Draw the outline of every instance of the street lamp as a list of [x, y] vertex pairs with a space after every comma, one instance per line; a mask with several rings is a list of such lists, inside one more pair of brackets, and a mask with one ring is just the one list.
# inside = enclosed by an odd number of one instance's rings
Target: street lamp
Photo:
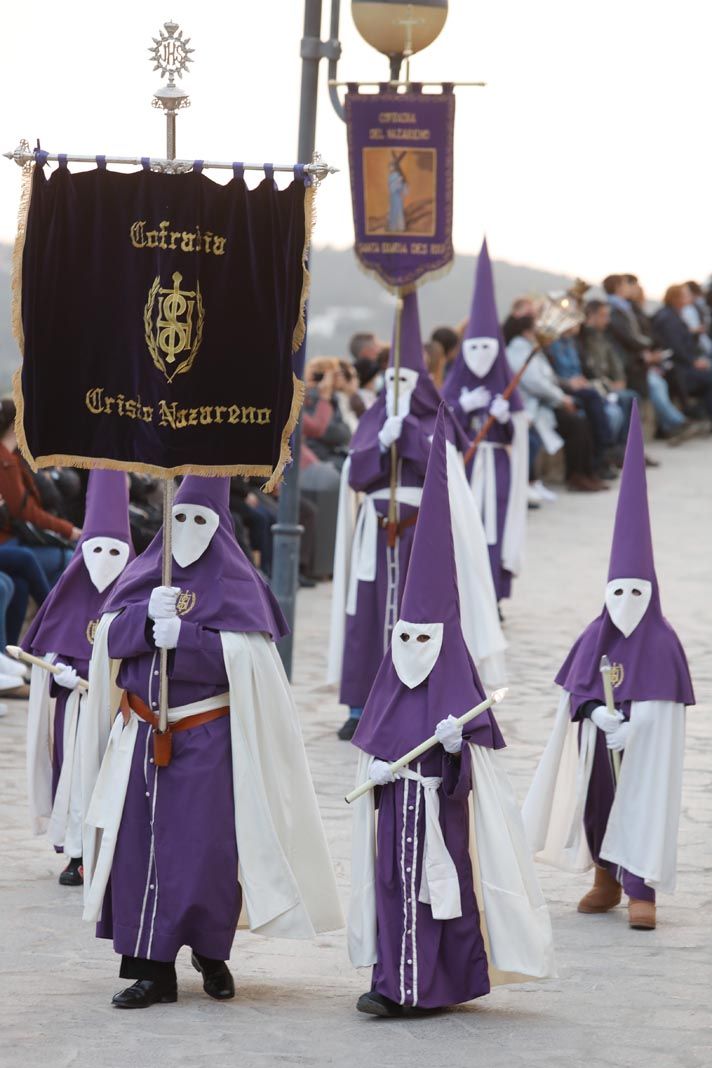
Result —
[[445, 23], [448, 12], [448, 0], [413, 0], [407, 4], [400, 0], [352, 0], [352, 16], [357, 29], [368, 44], [389, 57], [391, 65], [391, 80], [397, 82], [403, 60], [427, 47], [437, 38]]

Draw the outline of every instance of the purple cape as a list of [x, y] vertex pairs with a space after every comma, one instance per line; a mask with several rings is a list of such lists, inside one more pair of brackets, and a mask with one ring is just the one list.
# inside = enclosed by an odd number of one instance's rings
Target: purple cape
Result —
[[[467, 367], [461, 347], [451, 370], [445, 380], [442, 391], [444, 399], [451, 405], [456, 405], [463, 387], [469, 390], [484, 385], [493, 395], [501, 394], [514, 377], [506, 358], [506, 347], [497, 313], [492, 268], [485, 238], [477, 263], [474, 290], [470, 316], [463, 338], [490, 337], [497, 339], [499, 350], [491, 368], [484, 377], [477, 376]], [[516, 389], [509, 400], [511, 411], [520, 411], [523, 406], [519, 393]]]
[[[483, 700], [484, 691], [462, 634], [448, 490], [446, 443], [453, 418], [445, 404], [441, 404], [438, 414], [399, 618], [411, 623], [443, 622], [444, 626], [442, 648], [432, 671], [420, 685], [410, 690], [400, 679], [394, 667], [389, 649], [383, 660], [352, 742], [365, 752], [383, 759], [394, 760], [432, 735], [438, 722], [449, 715], [458, 717]], [[465, 727], [466, 736], [489, 747], [500, 748], [505, 744], [492, 713], [489, 709]]]
[[40, 656], [53, 651], [61, 659], [89, 660], [93, 651], [88, 629], [91, 622], [99, 620], [105, 602], [122, 577], [118, 577], [114, 584], [100, 593], [93, 584], [84, 562], [81, 546], [89, 539], [100, 536], [117, 538], [129, 545], [129, 565], [135, 555], [131, 537], [128, 515], [128, 479], [124, 472], [94, 469], [89, 476], [85, 517], [82, 536], [68, 566], [37, 613], [22, 642], [24, 650]]
[[[172, 585], [180, 587], [184, 593], [195, 596], [195, 603], [190, 612], [190, 620], [215, 630], [269, 633], [274, 640], [286, 635], [288, 628], [278, 604], [271, 591], [237, 543], [229, 507], [229, 477], [212, 478], [186, 475], [178, 490], [174, 501], [206, 506], [219, 515], [219, 525], [207, 549], [198, 560], [183, 569], [173, 560]], [[104, 611], [117, 611], [134, 604], [143, 603], [147, 604], [152, 590], [162, 584], [162, 567], [163, 533], [161, 529], [143, 554], [127, 567], [117, 582]]]
[[607, 655], [613, 665], [620, 665], [624, 674], [615, 687], [615, 702], [662, 700], [694, 705], [695, 699], [685, 653], [675, 632], [662, 613], [658, 583], [655, 571], [648, 503], [643, 436], [637, 407], [634, 403], [631, 419], [618, 500], [610, 560], [608, 580], [635, 578], [649, 580], [652, 586], [651, 601], [641, 621], [627, 639], [612, 622], [606, 607], [578, 638], [556, 677], [556, 682], [573, 695], [577, 705], [587, 700], [605, 701], [599, 665], [602, 655]]

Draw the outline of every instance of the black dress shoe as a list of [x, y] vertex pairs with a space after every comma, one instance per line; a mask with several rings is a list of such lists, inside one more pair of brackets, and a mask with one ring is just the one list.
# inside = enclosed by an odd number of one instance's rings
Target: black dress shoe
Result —
[[234, 980], [225, 962], [211, 961], [208, 966], [204, 958], [200, 958], [197, 954], [192, 953], [191, 961], [195, 969], [202, 974], [204, 991], [211, 997], [218, 1000], [225, 1000], [233, 998], [235, 994]]
[[175, 986], [170, 986], [146, 979], [142, 979], [114, 995], [111, 1002], [115, 1007], [124, 1009], [145, 1008], [155, 1004], [175, 1003], [177, 999], [177, 990]]
[[65, 886], [79, 886], [83, 885], [83, 874], [82, 857], [71, 859], [59, 877], [59, 884]]
[[361, 995], [357, 1003], [357, 1011], [368, 1014], [385, 1018], [395, 1018], [405, 1016], [404, 1006], [374, 991], [370, 991]]
[[340, 740], [345, 740], [350, 741], [353, 737], [359, 722], [359, 719], [355, 717], [349, 717], [338, 731], [337, 735]]

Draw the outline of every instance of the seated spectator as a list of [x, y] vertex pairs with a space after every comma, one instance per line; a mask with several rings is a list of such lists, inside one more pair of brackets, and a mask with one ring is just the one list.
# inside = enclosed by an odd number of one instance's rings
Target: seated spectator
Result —
[[[69, 521], [53, 515], [42, 508], [38, 491], [29, 469], [24, 465], [18, 452], [15, 431], [15, 406], [13, 400], [7, 398], [0, 401], [0, 493], [6, 508], [5, 517], [0, 526], [0, 544], [15, 545], [26, 544], [44, 572], [50, 587], [55, 583], [71, 558], [73, 548], [63, 545], [77, 543], [82, 532]], [[52, 535], [58, 535], [54, 540], [56, 544], [28, 544], [28, 539], [39, 542], [50, 541]]]
[[355, 361], [354, 368], [358, 381], [358, 394], [363, 405], [364, 411], [369, 409], [375, 401], [383, 385], [383, 376], [376, 359], [361, 356]]
[[336, 373], [339, 361], [329, 358], [317, 357], [308, 362], [305, 374], [306, 390], [302, 421], [303, 431], [307, 444], [317, 458], [331, 463], [340, 471], [347, 456], [351, 432], [342, 415], [338, 402], [334, 396]]
[[692, 295], [685, 285], [673, 285], [667, 289], [664, 299], [664, 305], [653, 317], [653, 326], [660, 344], [671, 351], [672, 359], [687, 397], [698, 399], [703, 408], [707, 419], [712, 419], [712, 363], [709, 358], [701, 354], [697, 339], [690, 330], [682, 314], [684, 308], [691, 303]]
[[[593, 449], [588, 422], [577, 410], [575, 401], [558, 385], [554, 371], [545, 354], [540, 351], [535, 354], [527, 366], [519, 385], [519, 389], [533, 426], [547, 452], [553, 455], [564, 445], [566, 478], [569, 489], [574, 491], [591, 492], [607, 489], [606, 483], [597, 477], [594, 470]], [[511, 314], [507, 321], [510, 340], [507, 346], [507, 357], [513, 371], [517, 373], [522, 369], [537, 343], [533, 315], [517, 316]]]
[[579, 334], [579, 347], [582, 368], [586, 377], [606, 403], [606, 413], [618, 454], [615, 458], [620, 467], [627, 437], [633, 402], [636, 398], [636, 393], [626, 387], [625, 371], [622, 362], [608, 333], [611, 312], [607, 302], [600, 300], [590, 300], [585, 307], [585, 322]]
[[[13, 588], [3, 611], [4, 640], [0, 634], [0, 653], [4, 652], [7, 644], [17, 645], [25, 621], [30, 597], [38, 609], [42, 604], [51, 590], [45, 574], [32, 551], [27, 547], [5, 544], [0, 545], [0, 573], [9, 579]], [[4, 505], [0, 498], [0, 509]]]
[[609, 464], [608, 452], [614, 442], [613, 420], [609, 421], [606, 402], [585, 376], [581, 364], [577, 342], [579, 330], [578, 326], [567, 331], [549, 345], [549, 351], [560, 385], [568, 395], [573, 397], [578, 408], [584, 412], [589, 423], [593, 445], [595, 470], [598, 477], [608, 479], [614, 478], [616, 474]]
[[[238, 476], [231, 478], [230, 489], [230, 510], [234, 521], [236, 518], [248, 538], [247, 555], [251, 560], [253, 551], [259, 553], [259, 568], [269, 579], [272, 571], [272, 527], [277, 521], [276, 508], [273, 501], [254, 487], [248, 479]], [[236, 522], [236, 537], [238, 524]]]
[[710, 327], [712, 323], [712, 314], [701, 285], [694, 281], [687, 281], [686, 286], [691, 296], [691, 302], [683, 307], [681, 313], [692, 334], [696, 337], [701, 354], [708, 357], [712, 357], [712, 338], [710, 334]]
[[[636, 276], [629, 275], [611, 275], [604, 279], [603, 285], [611, 309], [609, 333], [625, 368], [627, 387], [633, 390], [642, 398], [649, 398], [654, 409], [658, 425], [663, 434], [667, 435], [684, 425], [686, 419], [670, 400], [668, 384], [664, 374], [664, 354], [654, 343], [650, 324], [644, 310], [644, 295]], [[646, 463], [653, 467], [658, 463], [646, 457]]]

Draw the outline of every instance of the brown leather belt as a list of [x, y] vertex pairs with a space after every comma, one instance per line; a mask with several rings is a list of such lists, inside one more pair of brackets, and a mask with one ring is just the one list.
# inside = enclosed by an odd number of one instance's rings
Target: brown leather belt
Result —
[[[175, 733], [191, 729], [229, 715], [230, 710], [228, 706], [224, 706], [186, 717], [174, 723], [168, 725], [168, 733]], [[159, 718], [145, 703], [138, 695], [129, 692], [126, 696], [126, 705], [122, 705], [122, 713], [126, 722], [129, 717], [129, 709], [134, 711], [138, 717], [149, 724], [154, 730], [158, 730]]]
[[[395, 526], [396, 537], [401, 537], [404, 531], [416, 524], [418, 515], [417, 509], [413, 514], [398, 522]], [[378, 522], [381, 529], [389, 530], [389, 520], [387, 516], [379, 515]]]

